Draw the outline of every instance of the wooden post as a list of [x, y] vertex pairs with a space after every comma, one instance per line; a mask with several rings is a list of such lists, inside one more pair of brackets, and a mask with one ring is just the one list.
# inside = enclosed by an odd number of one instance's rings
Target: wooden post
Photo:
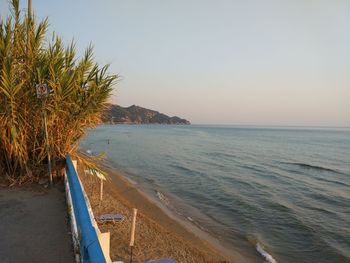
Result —
[[134, 243], [135, 231], [136, 221], [137, 209], [135, 208], [133, 208], [133, 215], [131, 229], [130, 246], [130, 263], [132, 263], [133, 259], [133, 251]]
[[52, 186], [53, 182], [52, 174], [51, 161], [50, 148], [48, 132], [47, 125], [47, 118], [46, 109], [44, 109], [44, 122], [45, 130], [46, 144], [47, 152], [48, 162], [49, 178], [50, 186]]
[[103, 197], [103, 180], [104, 179], [100, 178], [100, 201], [102, 201]]

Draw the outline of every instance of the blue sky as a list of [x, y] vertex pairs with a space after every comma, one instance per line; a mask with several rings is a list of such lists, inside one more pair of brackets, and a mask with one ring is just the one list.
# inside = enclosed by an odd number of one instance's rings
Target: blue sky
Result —
[[[33, 7], [37, 18], [49, 17], [51, 30], [58, 32], [68, 44], [74, 38], [80, 53], [91, 42], [95, 47], [95, 58], [101, 63], [111, 63], [111, 72], [120, 74], [122, 78], [115, 88], [113, 102], [126, 106], [134, 104], [158, 110], [167, 114], [184, 117], [195, 123], [227, 124], [334, 126], [350, 126], [350, 1], [271, 0], [213, 1], [205, 0], [191, 1], [137, 0], [133, 1], [105, 0], [98, 1], [86, 0], [69, 1], [65, 0], [55, 1], [33, 0]], [[7, 1], [0, 0], [1, 15], [7, 14]], [[27, 2], [22, 1], [23, 9]]]

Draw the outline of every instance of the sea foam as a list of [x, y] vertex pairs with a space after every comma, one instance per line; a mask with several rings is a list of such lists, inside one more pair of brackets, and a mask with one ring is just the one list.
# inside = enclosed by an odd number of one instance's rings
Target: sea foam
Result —
[[264, 250], [263, 246], [259, 243], [256, 244], [256, 249], [264, 258], [266, 263], [277, 263], [277, 259], [276, 261], [268, 252]]
[[167, 197], [162, 193], [158, 191], [156, 191], [156, 194], [160, 201], [164, 203], [165, 205], [169, 206], [170, 203]]

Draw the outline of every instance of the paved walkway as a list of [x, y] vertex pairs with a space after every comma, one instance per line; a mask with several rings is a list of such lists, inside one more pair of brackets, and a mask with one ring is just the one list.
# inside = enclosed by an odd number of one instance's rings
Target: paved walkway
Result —
[[39, 186], [35, 186], [28, 188], [0, 188], [0, 261], [3, 263], [27, 262], [36, 263], [43, 263], [47, 262], [56, 263], [66, 263], [75, 262], [74, 259], [68, 219], [63, 186], [56, 186], [52, 189], [45, 189]]

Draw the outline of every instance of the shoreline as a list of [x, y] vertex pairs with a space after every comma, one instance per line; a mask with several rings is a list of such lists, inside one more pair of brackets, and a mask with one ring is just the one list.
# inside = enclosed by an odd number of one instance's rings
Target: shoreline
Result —
[[[223, 262], [246, 262], [248, 263], [256, 261], [250, 259], [248, 255], [244, 255], [235, 250], [215, 237], [210, 233], [206, 231], [188, 217], [182, 214], [182, 216], [165, 204], [160, 199], [157, 195], [162, 193], [157, 191], [154, 186], [150, 183], [144, 185], [135, 181], [119, 168], [118, 168], [105, 161], [99, 163], [99, 165], [108, 175], [108, 180], [112, 183], [114, 188], [132, 205], [137, 208], [148, 217], [155, 221], [163, 227], [188, 241], [192, 242], [201, 250], [210, 249], [221, 255], [226, 261]], [[145, 206], [144, 210], [139, 206]]]
[[[178, 246], [171, 244], [170, 247], [165, 247], [163, 252], [159, 250], [155, 256], [160, 256], [164, 252], [169, 254], [169, 258], [173, 253], [173, 258], [179, 260], [176, 262], [185, 262], [184, 258], [180, 259], [175, 257], [180, 253], [194, 254], [193, 259], [186, 262], [247, 262], [246, 258], [223, 246], [216, 238], [211, 236], [189, 221], [188, 222], [167, 207], [155, 196], [147, 193], [146, 189], [140, 189], [139, 184], [126, 176], [123, 172], [100, 161], [99, 166], [108, 174], [107, 180], [104, 184], [104, 196], [109, 195], [106, 199], [113, 198], [113, 203], [117, 200], [126, 208], [130, 210], [133, 206], [139, 210], [138, 217], [142, 220], [149, 221], [153, 232], [165, 232], [161, 234], [157, 233], [158, 238], [162, 239], [165, 233], [170, 240], [178, 244]], [[103, 209], [99, 203], [97, 196], [98, 188], [94, 184], [98, 183], [95, 178], [89, 177], [90, 183], [85, 175], [82, 181], [88, 195], [95, 214], [99, 214], [104, 210], [109, 213], [114, 212], [121, 213], [118, 211], [111, 211], [110, 205], [105, 205], [107, 209]], [[119, 244], [119, 248], [111, 241], [111, 255], [113, 258], [114, 249], [121, 249]], [[100, 225], [101, 231], [109, 231], [109, 226], [104, 224]], [[144, 228], [142, 221], [140, 228]], [[111, 232], [111, 239], [115, 238]], [[149, 229], [144, 231], [149, 233]], [[125, 210], [124, 214], [129, 212]], [[124, 259], [120, 257], [115, 259]], [[143, 233], [139, 233], [144, 237]], [[142, 260], [148, 259], [144, 257]], [[125, 250], [125, 244], [123, 249]], [[201, 261], [197, 260], [201, 258]]]
[[[119, 185], [123, 180], [125, 184], [129, 184], [137, 191], [141, 199], [139, 204], [137, 200], [134, 205], [144, 204], [146, 200], [155, 206], [150, 210], [144, 210], [143, 212], [148, 216], [155, 220], [153, 210], [157, 208], [172, 220], [173, 220], [181, 226], [171, 229], [178, 234], [182, 234], [185, 238], [189, 239], [193, 239], [194, 237], [208, 246], [221, 254], [231, 262], [247, 262], [247, 259], [241, 256], [223, 245], [219, 240], [203, 230], [195, 224], [189, 221], [190, 219], [181, 217], [174, 211], [161, 202], [161, 200], [154, 195], [151, 194], [150, 191], [156, 191], [153, 189], [148, 189], [141, 187], [137, 187], [141, 185], [129, 178], [121, 171], [115, 168], [106, 166], [108, 165], [102, 165], [104, 171], [108, 172], [108, 174], [114, 184], [114, 186]], [[126, 199], [133, 199], [134, 193], [130, 195], [125, 191]], [[157, 221], [165, 227], [169, 227], [170, 226]], [[184, 231], [180, 229], [178, 228], [184, 228]], [[167, 224], [168, 219], [165, 219]], [[157, 191], [155, 192], [163, 194]], [[159, 216], [158, 212], [156, 216]]]

